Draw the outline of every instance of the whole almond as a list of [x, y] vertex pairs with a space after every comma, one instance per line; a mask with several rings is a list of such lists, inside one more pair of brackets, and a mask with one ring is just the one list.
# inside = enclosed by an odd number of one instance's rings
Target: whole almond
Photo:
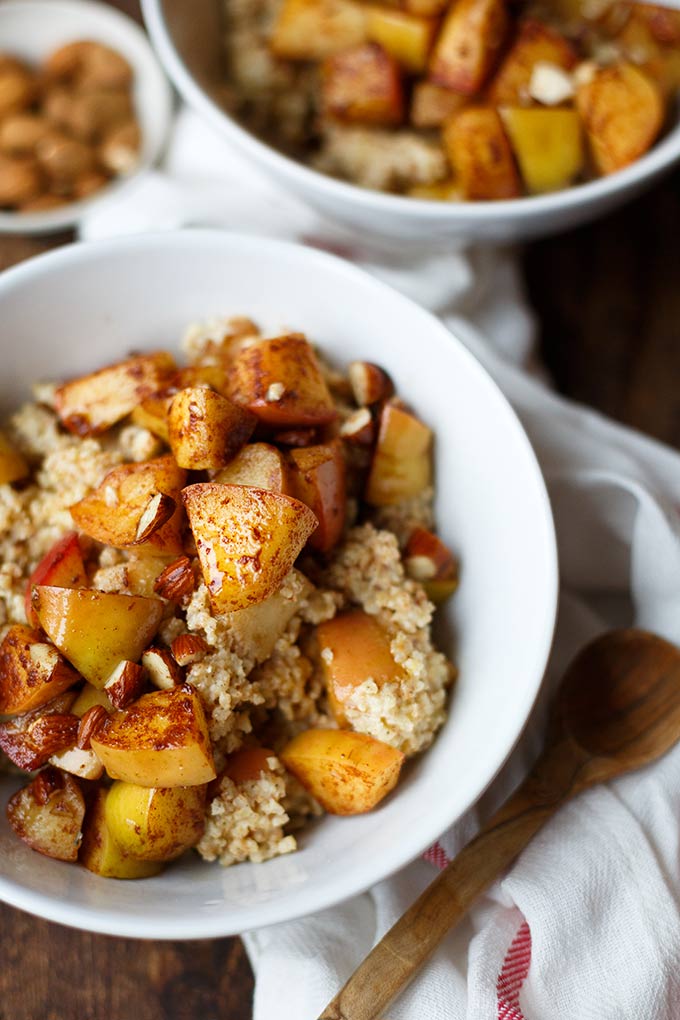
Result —
[[107, 722], [109, 718], [109, 713], [103, 705], [96, 704], [86, 711], [81, 718], [78, 730], [76, 745], [80, 750], [89, 750], [91, 745], [91, 740], [102, 728]]
[[394, 389], [392, 382], [387, 374], [378, 366], [372, 363], [360, 361], [354, 361], [349, 365], [348, 374], [355, 401], [360, 407], [368, 406], [388, 398], [392, 393]]
[[182, 670], [168, 649], [155, 647], [150, 647], [142, 656], [142, 664], [145, 669], [152, 684], [159, 689], [164, 690], [169, 689], [182, 683], [184, 678]]
[[64, 787], [64, 778], [62, 773], [55, 767], [47, 767], [36, 776], [31, 784], [31, 790], [36, 801], [41, 805], [45, 805], [53, 794]]
[[144, 684], [144, 671], [141, 666], [128, 660], [123, 660], [114, 670], [104, 685], [104, 689], [114, 707], [118, 709], [124, 708], [138, 697], [142, 692]]
[[79, 718], [72, 714], [60, 714], [56, 713], [38, 717], [28, 728], [26, 736], [38, 754], [46, 760], [53, 754], [72, 746], [76, 742], [79, 724]]
[[195, 587], [195, 576], [189, 558], [185, 556], [181, 556], [166, 567], [157, 578], [154, 584], [154, 591], [163, 598], [173, 601], [179, 601], [186, 595], [191, 594]]
[[182, 633], [171, 644], [172, 655], [180, 666], [185, 666], [199, 661], [204, 658], [209, 648], [207, 643], [202, 636], [190, 633]]

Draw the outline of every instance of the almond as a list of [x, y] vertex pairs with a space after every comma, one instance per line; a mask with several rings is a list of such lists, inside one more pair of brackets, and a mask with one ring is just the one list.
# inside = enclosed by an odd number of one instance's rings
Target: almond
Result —
[[50, 756], [52, 752], [45, 753], [31, 738], [29, 731], [39, 720], [50, 718], [56, 715], [60, 717], [67, 716], [76, 696], [74, 692], [68, 691], [57, 696], [45, 705], [0, 724], [0, 748], [15, 765], [29, 771], [39, 768]]
[[360, 407], [369, 406], [386, 399], [393, 393], [394, 387], [390, 378], [381, 368], [373, 363], [358, 361], [354, 361], [349, 365], [348, 374], [355, 401]]
[[53, 794], [64, 787], [64, 778], [61, 772], [55, 767], [47, 767], [36, 776], [31, 784], [33, 795], [38, 804], [45, 805]]
[[202, 660], [209, 649], [208, 643], [200, 635], [189, 633], [182, 633], [172, 643], [171, 648], [172, 654], [176, 662], [181, 666], [185, 666]]
[[144, 671], [141, 666], [128, 660], [123, 660], [115, 668], [103, 687], [113, 706], [118, 709], [124, 708], [142, 694], [144, 683]]
[[192, 593], [195, 587], [195, 576], [189, 558], [185, 556], [181, 556], [166, 567], [157, 578], [154, 584], [154, 591], [163, 598], [173, 601], [178, 601], [186, 595]]
[[180, 667], [169, 650], [161, 648], [151, 647], [142, 656], [142, 665], [146, 670], [152, 684], [160, 690], [169, 689], [182, 683], [184, 678]]
[[135, 540], [135, 545], [146, 541], [164, 524], [168, 521], [175, 511], [176, 507], [175, 501], [169, 495], [162, 493], [156, 493], [149, 500], [139, 520]]
[[349, 415], [340, 427], [339, 434], [346, 441], [369, 447], [374, 443], [376, 436], [375, 424], [368, 407], [361, 407]]
[[95, 704], [83, 714], [80, 720], [77, 736], [76, 746], [81, 750], [89, 750], [92, 737], [99, 732], [109, 719], [109, 714], [103, 705]]

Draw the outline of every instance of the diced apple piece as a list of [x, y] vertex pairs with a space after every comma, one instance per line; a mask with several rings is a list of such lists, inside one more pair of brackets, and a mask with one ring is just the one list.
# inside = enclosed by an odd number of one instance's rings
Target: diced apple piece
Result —
[[163, 869], [160, 862], [138, 860], [125, 852], [114, 839], [106, 823], [106, 803], [109, 793], [107, 789], [101, 789], [96, 792], [95, 798], [86, 815], [83, 840], [79, 857], [81, 863], [89, 870], [103, 877], [122, 879], [136, 879], [150, 877], [159, 873]]
[[30, 470], [28, 464], [23, 456], [12, 444], [4, 433], [0, 431], [0, 484], [5, 484], [20, 480], [28, 476]]
[[99, 705], [105, 708], [110, 713], [114, 711], [113, 707], [107, 693], [103, 689], [94, 687], [90, 684], [86, 684], [83, 688], [72, 705], [71, 712], [79, 718], [82, 718], [88, 710], [94, 706]]
[[283, 494], [252, 487], [211, 483], [198, 483], [183, 490], [183, 498], [196, 544], [199, 560], [215, 611], [219, 613], [241, 609], [264, 600], [278, 589], [317, 524], [316, 516], [305, 504]]
[[55, 407], [62, 422], [68, 430], [82, 436], [98, 434], [105, 431], [132, 411], [134, 407], [147, 397], [161, 389], [176, 370], [176, 366], [170, 354], [162, 352], [138, 356], [66, 383], [56, 390]]
[[456, 114], [446, 123], [443, 132], [444, 145], [464, 198], [477, 200], [497, 200], [514, 198], [521, 196], [521, 183], [512, 152], [500, 115], [494, 108], [477, 106], [467, 108]]
[[214, 391], [200, 386], [180, 390], [173, 399], [168, 414], [168, 427], [169, 443], [176, 461], [180, 467], [193, 470], [218, 469], [224, 467], [239, 451], [249, 439], [257, 423], [256, 415]]
[[446, 545], [431, 531], [418, 527], [410, 535], [404, 551], [404, 565], [408, 576], [420, 582], [423, 586], [429, 599], [437, 606], [453, 594], [458, 586], [458, 562]]
[[250, 408], [263, 423], [277, 427], [313, 426], [326, 424], [336, 419], [337, 413], [314, 351], [305, 337], [299, 334], [290, 334], [273, 339], [256, 341], [241, 351], [234, 360], [231, 373], [232, 398], [237, 404]]
[[506, 0], [457, 0], [451, 6], [435, 44], [430, 63], [430, 77], [434, 83], [450, 88], [467, 96], [473, 96], [480, 90], [492, 70], [505, 39], [509, 24]]
[[32, 590], [34, 586], [43, 584], [61, 587], [79, 588], [87, 585], [88, 581], [77, 532], [69, 532], [52, 547], [36, 567], [30, 576], [27, 585], [25, 599], [25, 611], [29, 626], [38, 627], [39, 622], [32, 606]]
[[584, 151], [580, 118], [575, 110], [563, 109], [519, 108], [506, 108], [502, 112], [503, 121], [518, 163], [525, 186], [530, 193], [544, 193], [569, 186], [584, 168]]
[[[237, 651], [245, 658], [252, 658], [257, 665], [269, 658], [274, 650], [276, 643], [282, 635], [299, 606], [299, 597], [290, 597], [283, 587], [261, 602], [224, 615], [229, 628], [229, 633], [233, 634]], [[312, 585], [303, 574], [295, 571], [296, 581], [302, 588], [302, 595], [312, 589]]]
[[62, 653], [75, 667], [83, 677], [96, 687], [103, 688], [114, 668], [124, 659], [137, 661], [156, 633], [163, 615], [163, 603], [158, 599], [84, 589], [70, 589], [51, 586], [36, 586], [34, 590], [33, 605], [44, 631]]
[[[181, 531], [182, 519], [179, 497], [180, 491], [186, 480], [186, 471], [178, 466], [172, 456], [167, 455], [150, 461], [122, 465], [110, 471], [96, 489], [70, 508], [71, 517], [81, 531], [100, 542], [120, 548], [134, 546], [139, 550], [153, 554], [163, 553], [175, 555], [183, 551]], [[159, 494], [168, 497], [171, 502], [162, 502], [156, 511], [156, 518], [152, 532], [140, 531], [145, 515]]]
[[409, 189], [408, 194], [416, 198], [437, 201], [460, 201], [463, 197], [462, 192], [458, 182], [454, 179], [447, 180], [428, 185], [421, 185], [415, 186]]
[[267, 748], [261, 747], [244, 748], [229, 755], [222, 773], [237, 784], [257, 780], [265, 772], [271, 772], [270, 759], [276, 757], [275, 752]]
[[307, 505], [314, 513], [319, 523], [309, 540], [310, 547], [322, 552], [327, 552], [339, 541], [344, 528], [347, 498], [346, 491], [346, 466], [340, 442], [334, 442], [290, 450], [288, 457], [291, 465], [293, 492], [296, 498]]
[[322, 107], [326, 117], [345, 122], [376, 125], [397, 125], [404, 119], [404, 97], [401, 72], [397, 61], [376, 43], [369, 42], [327, 58], [322, 67]]
[[581, 85], [577, 91], [577, 108], [584, 122], [594, 161], [601, 174], [609, 174], [628, 166], [646, 152], [654, 142], [663, 124], [664, 106], [660, 88], [641, 70], [630, 63], [619, 63], [597, 70], [589, 82]]
[[168, 422], [167, 414], [174, 396], [174, 389], [169, 392], [167, 389], [153, 394], [141, 401], [131, 412], [131, 420], [134, 424], [147, 429], [165, 442], [169, 443]]
[[468, 99], [461, 94], [428, 81], [419, 81], [414, 85], [411, 102], [410, 117], [411, 122], [415, 127], [424, 128], [432, 128], [441, 127], [448, 118], [459, 110], [463, 108]]
[[[153, 555], [143, 549], [139, 554], [139, 547], [135, 547], [130, 550], [130, 554], [126, 564], [127, 586], [131, 593], [148, 597], [152, 597], [156, 594], [155, 585], [160, 575], [176, 558], [175, 552], [164, 555]], [[181, 509], [177, 512], [182, 513]]]
[[278, 57], [291, 60], [318, 61], [362, 42], [365, 37], [365, 13], [361, 6], [348, 0], [284, 0], [276, 21], [270, 40], [271, 51]]
[[228, 374], [225, 357], [221, 357], [217, 363], [204, 363], [186, 366], [179, 370], [173, 382], [173, 386], [178, 391], [185, 388], [206, 387], [227, 396], [229, 391]]
[[332, 730], [310, 729], [298, 735], [288, 744], [279, 756], [284, 765], [329, 813], [340, 815], [351, 815], [366, 812], [375, 807], [396, 785], [405, 757], [401, 752], [368, 735], [347, 730]]
[[105, 815], [108, 831], [124, 852], [140, 860], [161, 861], [173, 860], [198, 843], [204, 831], [205, 817], [206, 786], [162, 788], [146, 787], [117, 780], [110, 789], [105, 806]]
[[436, 21], [382, 6], [369, 6], [366, 10], [366, 28], [368, 39], [377, 43], [401, 65], [409, 71], [417, 73], [424, 71], [436, 30]]
[[680, 12], [664, 6], [644, 3], [635, 5], [634, 10], [635, 15], [645, 20], [654, 39], [662, 45], [675, 46], [680, 45]]
[[223, 484], [234, 484], [247, 485], [287, 494], [291, 494], [289, 474], [285, 459], [280, 450], [270, 444], [258, 442], [246, 445], [230, 463], [215, 475], [213, 481]]
[[348, 726], [343, 704], [350, 692], [370, 678], [379, 686], [386, 682], [398, 680], [403, 672], [392, 656], [390, 636], [375, 618], [361, 610], [351, 610], [317, 626], [316, 633], [319, 650], [319, 659], [324, 677], [330, 706], [337, 723], [342, 727]]
[[22, 625], [14, 625], [8, 631], [0, 646], [0, 714], [17, 714], [27, 712], [44, 705], [72, 686], [80, 679], [77, 673], [67, 664], [54, 646], [44, 641], [40, 633]]
[[49, 766], [25, 786], [12, 795], [7, 806], [7, 818], [14, 832], [35, 851], [52, 858], [65, 861], [77, 861], [85, 809], [85, 801], [77, 783], [71, 776]]
[[543, 22], [533, 18], [527, 18], [521, 23], [515, 40], [503, 60], [489, 87], [487, 99], [494, 105], [515, 105], [530, 102], [528, 89], [534, 67], [539, 63], [548, 63], [570, 71], [577, 63], [577, 54], [570, 42], [555, 29]]
[[367, 483], [365, 497], [367, 502], [375, 506], [391, 505], [416, 495], [430, 484], [432, 473], [432, 431], [412, 414], [394, 403], [388, 402], [382, 410], [378, 437]]
[[399, 5], [405, 10], [412, 14], [425, 17], [435, 17], [442, 14], [446, 9], [449, 4], [449, 0], [401, 0]]
[[205, 716], [199, 694], [189, 683], [166, 690], [160, 690], [144, 695], [126, 709], [112, 716], [107, 724], [92, 737], [91, 744], [111, 778], [146, 787], [169, 787], [201, 785], [211, 781], [216, 775]]

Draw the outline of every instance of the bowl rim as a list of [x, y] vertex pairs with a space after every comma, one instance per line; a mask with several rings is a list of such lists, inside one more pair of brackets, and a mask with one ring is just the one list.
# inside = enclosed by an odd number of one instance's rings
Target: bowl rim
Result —
[[[296, 891], [294, 909], [277, 900], [256, 905], [257, 920], [251, 927], [261, 927], [292, 920], [338, 904], [382, 881], [414, 860], [476, 803], [503, 767], [520, 738], [542, 686], [556, 624], [559, 580], [557, 542], [549, 496], [537, 458], [523, 425], [499, 386], [460, 338], [439, 319], [394, 288], [347, 261], [325, 251], [292, 242], [235, 233], [217, 229], [190, 229], [167, 232], [149, 233], [71, 244], [33, 257], [0, 273], [0, 301], [15, 288], [56, 269], [68, 268], [112, 252], [147, 250], [149, 256], [175, 242], [190, 259], [192, 248], [209, 243], [225, 245], [230, 252], [248, 249], [256, 254], [266, 250], [282, 262], [305, 265], [310, 259], [322, 265], [331, 276], [340, 276], [381, 298], [419, 313], [436, 346], [456, 344], [469, 369], [489, 390], [491, 398], [504, 404], [511, 427], [533, 478], [537, 513], [542, 518], [541, 547], [546, 583], [536, 608], [541, 639], [534, 644], [532, 672], [516, 702], [516, 712], [491, 767], [481, 774], [477, 790], [466, 798], [460, 811], [448, 812], [445, 800], [431, 809], [429, 826], [404, 830], [403, 838], [387, 857], [366, 860], [362, 873], [336, 874], [333, 886], [321, 894], [314, 883]], [[122, 916], [106, 909], [81, 907], [31, 889], [0, 873], [0, 900], [45, 919], [97, 933], [128, 937], [167, 939], [193, 939], [221, 937], [243, 933], [231, 923], [229, 911], [207, 918], [151, 919], [143, 914]]]
[[547, 194], [525, 196], [516, 199], [442, 202], [376, 191], [334, 178], [286, 155], [251, 132], [214, 101], [191, 74], [178, 51], [162, 11], [163, 0], [140, 0], [144, 22], [150, 38], [169, 77], [182, 97], [220, 131], [227, 135], [237, 148], [254, 159], [270, 173], [282, 178], [299, 192], [321, 194], [325, 199], [407, 219], [452, 225], [460, 221], [473, 226], [499, 218], [509, 222], [540, 219], [547, 216], [597, 204], [658, 176], [680, 159], [680, 125], [672, 129], [645, 154], [627, 167], [610, 175]]
[[121, 192], [141, 174], [149, 170], [164, 150], [170, 130], [173, 108], [172, 90], [158, 57], [141, 25], [123, 11], [99, 0], [4, 0], [0, 7], [0, 16], [14, 10], [29, 11], [33, 8], [36, 17], [58, 18], [60, 9], [78, 13], [85, 8], [105, 26], [116, 23], [140, 47], [156, 78], [155, 85], [160, 100], [153, 115], [161, 127], [156, 145], [149, 150], [130, 174], [114, 177], [100, 192], [53, 210], [31, 213], [0, 211], [0, 234], [18, 235], [47, 234], [75, 227], [97, 205], [119, 197]]

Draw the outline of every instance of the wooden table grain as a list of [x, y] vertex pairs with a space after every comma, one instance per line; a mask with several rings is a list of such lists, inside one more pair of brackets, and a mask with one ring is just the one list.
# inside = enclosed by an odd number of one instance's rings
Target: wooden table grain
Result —
[[[529, 245], [522, 255], [528, 296], [538, 316], [540, 350], [560, 391], [680, 448], [680, 173], [676, 173], [637, 201], [608, 218], [568, 234]], [[63, 928], [0, 905], [0, 1020], [252, 1020], [252, 976], [240, 939], [227, 939], [199, 942], [150, 942], [98, 936]], [[40, 239], [0, 237], [0, 269], [72, 239], [66, 234]], [[117, 5], [139, 17], [137, 0], [118, 0]]]

